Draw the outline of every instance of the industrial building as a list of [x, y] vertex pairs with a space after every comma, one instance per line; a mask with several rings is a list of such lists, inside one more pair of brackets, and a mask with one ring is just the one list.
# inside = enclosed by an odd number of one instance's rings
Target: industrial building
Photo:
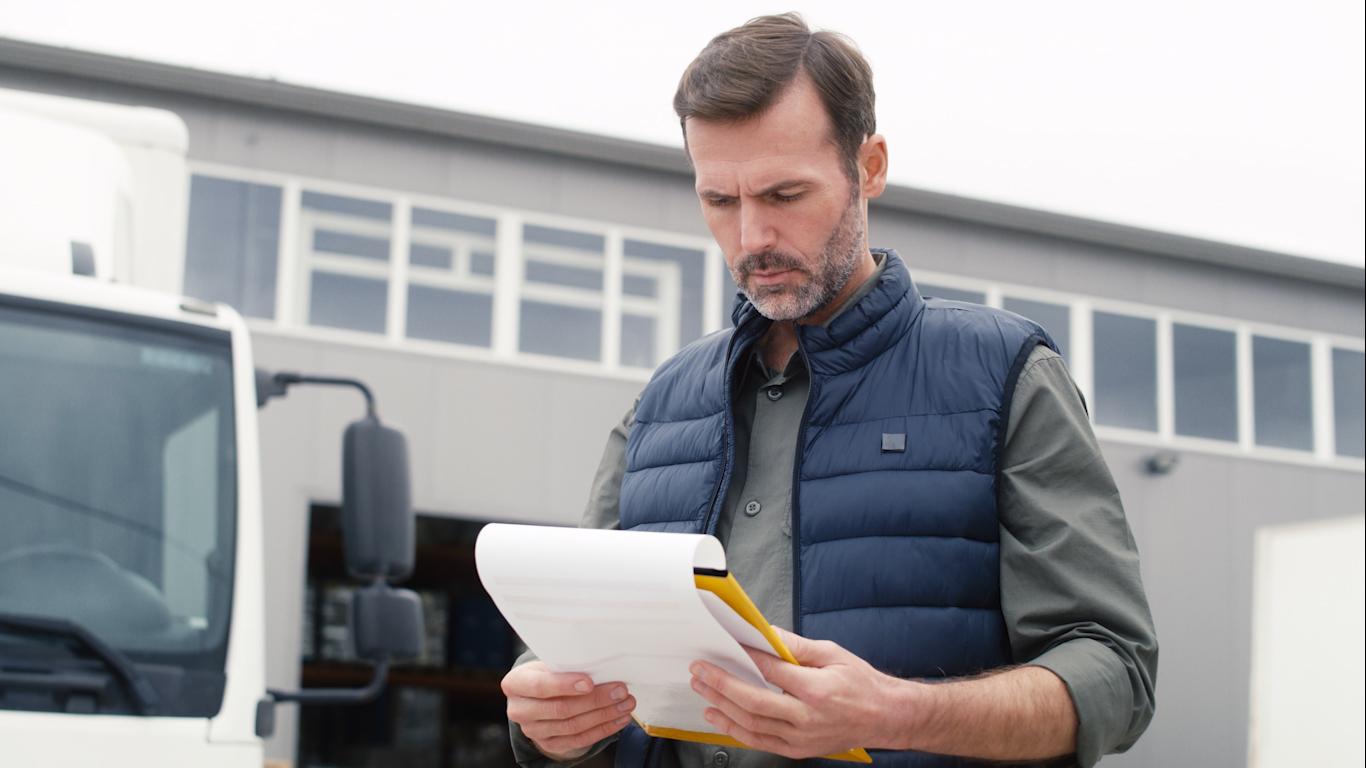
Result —
[[[727, 326], [734, 286], [702, 219], [682, 150], [259, 80], [0, 39], [0, 87], [171, 110], [188, 124], [192, 178], [183, 264], [168, 265], [188, 296], [229, 303], [249, 319], [259, 367], [360, 378], [375, 390], [382, 418], [402, 426], [409, 437], [419, 532], [418, 567], [411, 584], [428, 604], [429, 652], [419, 664], [396, 671], [388, 695], [368, 708], [295, 713], [287, 707], [266, 754], [300, 765], [505, 765], [509, 759], [497, 682], [517, 644], [476, 585], [470, 545], [481, 521], [576, 524], [605, 439], [659, 363], [688, 342]], [[899, 250], [924, 294], [1001, 306], [1041, 322], [1061, 345], [1122, 493], [1162, 646], [1156, 719], [1133, 751], [1104, 759], [1104, 766], [1247, 766], [1253, 665], [1255, 542], [1260, 529], [1358, 515], [1366, 504], [1366, 435], [1363, 430], [1364, 284], [1361, 268], [894, 186], [871, 204], [870, 242]], [[360, 682], [365, 672], [348, 661], [339, 607], [346, 593], [336, 529], [341, 429], [362, 411], [353, 391], [299, 391], [260, 414], [266, 522], [268, 682], [279, 688]]]

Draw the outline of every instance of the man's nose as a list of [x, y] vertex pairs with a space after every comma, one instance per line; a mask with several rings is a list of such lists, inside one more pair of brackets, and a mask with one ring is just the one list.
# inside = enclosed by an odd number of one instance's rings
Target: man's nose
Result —
[[751, 203], [747, 205], [742, 203], [740, 212], [741, 228], [741, 246], [744, 252], [748, 254], [764, 253], [775, 249], [777, 244], [777, 231], [762, 206]]

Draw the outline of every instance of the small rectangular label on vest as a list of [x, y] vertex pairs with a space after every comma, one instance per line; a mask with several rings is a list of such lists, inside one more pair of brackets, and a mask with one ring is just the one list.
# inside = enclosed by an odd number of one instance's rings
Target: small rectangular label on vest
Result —
[[906, 437], [906, 433], [883, 433], [881, 450], [885, 453], [892, 452], [902, 453], [905, 451]]

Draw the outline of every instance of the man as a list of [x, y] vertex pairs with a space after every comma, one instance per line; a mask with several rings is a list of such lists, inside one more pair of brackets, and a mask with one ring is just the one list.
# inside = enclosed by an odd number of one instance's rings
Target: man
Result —
[[649, 739], [628, 717], [635, 702], [624, 685], [522, 663], [503, 679], [518, 758], [526, 767], [583, 760], [619, 736], [618, 768], [774, 768], [856, 747], [873, 748], [876, 763], [891, 766], [962, 765], [973, 759], [1091, 764], [1137, 740], [1152, 716], [1157, 649], [1132, 537], [1078, 395], [1046, 331], [1023, 318], [981, 306], [921, 298], [896, 252], [869, 250], [866, 203], [886, 186], [887, 145], [874, 128], [871, 71], [853, 45], [838, 35], [810, 32], [798, 15], [758, 18], [713, 40], [684, 75], [675, 98], [704, 216], [739, 286], [734, 330], [702, 339], [663, 364], [609, 441], [582, 525], [712, 533], [726, 546], [729, 566], [804, 666], [795, 668], [759, 651], [751, 655], [782, 694], [750, 687], [709, 663], [693, 663], [693, 688], [710, 703], [708, 722], [755, 750]]

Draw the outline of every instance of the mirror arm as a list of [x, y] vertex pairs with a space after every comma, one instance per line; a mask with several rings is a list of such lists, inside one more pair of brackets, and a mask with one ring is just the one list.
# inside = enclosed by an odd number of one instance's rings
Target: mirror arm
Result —
[[293, 372], [277, 372], [273, 374], [261, 369], [256, 370], [258, 408], [263, 407], [270, 398], [284, 396], [289, 386], [296, 384], [311, 384], [349, 386], [358, 389], [365, 398], [368, 416], [378, 418], [373, 392], [363, 382], [350, 378], [306, 375]]
[[382, 691], [387, 681], [389, 662], [386, 658], [376, 663], [374, 679], [363, 688], [327, 688], [303, 689], [296, 691], [284, 691], [273, 689], [267, 689], [268, 694], [275, 702], [292, 702], [311, 705], [355, 705], [364, 704], [374, 700]]

